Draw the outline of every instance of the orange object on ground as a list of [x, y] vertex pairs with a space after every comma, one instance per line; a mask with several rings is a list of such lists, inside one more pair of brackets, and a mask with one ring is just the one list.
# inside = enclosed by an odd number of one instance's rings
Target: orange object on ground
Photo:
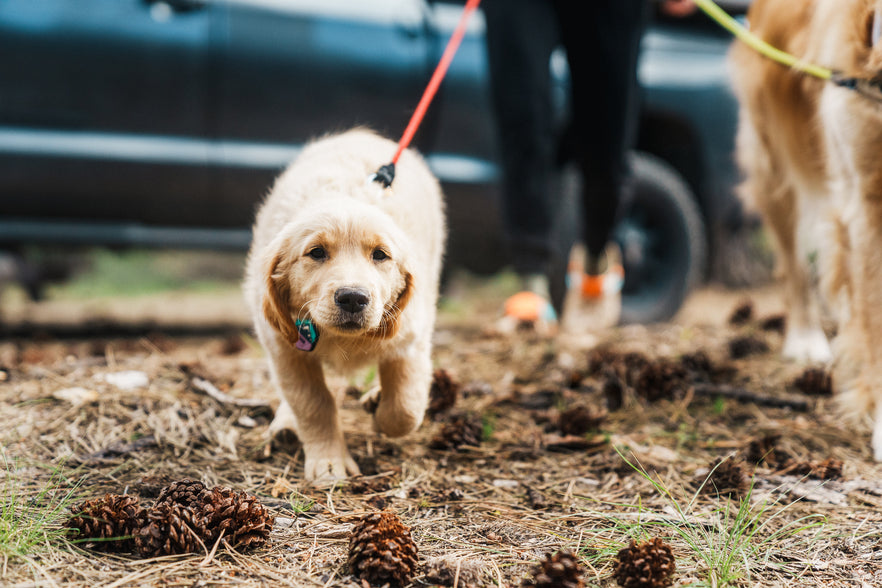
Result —
[[523, 321], [535, 322], [541, 319], [546, 320], [553, 319], [554, 312], [549, 302], [539, 295], [529, 291], [524, 291], [513, 295], [506, 300], [504, 306], [504, 313], [517, 319]]

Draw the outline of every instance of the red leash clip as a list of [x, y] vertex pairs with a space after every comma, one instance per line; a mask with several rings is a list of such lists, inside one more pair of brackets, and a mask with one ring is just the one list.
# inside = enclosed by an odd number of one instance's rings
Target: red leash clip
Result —
[[402, 152], [407, 148], [424, 117], [433, 98], [436, 93], [465, 34], [466, 26], [471, 15], [478, 7], [480, 0], [468, 0], [459, 21], [431, 78], [398, 144], [397, 150], [390, 163], [383, 166], [371, 177], [372, 181], [378, 182], [386, 188], [390, 187], [395, 175], [395, 166]]

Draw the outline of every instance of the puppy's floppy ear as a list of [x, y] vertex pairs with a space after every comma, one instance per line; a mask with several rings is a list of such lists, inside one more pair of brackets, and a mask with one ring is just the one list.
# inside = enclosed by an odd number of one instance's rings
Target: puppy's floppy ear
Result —
[[404, 286], [398, 295], [394, 303], [390, 304], [385, 310], [381, 323], [377, 328], [369, 333], [369, 336], [378, 339], [388, 339], [393, 337], [397, 334], [400, 324], [400, 315], [411, 299], [413, 294], [413, 280], [412, 276], [409, 272], [405, 272], [404, 277]]
[[291, 288], [287, 274], [289, 264], [283, 251], [279, 249], [268, 263], [265, 283], [266, 291], [263, 301], [263, 309], [264, 316], [271, 326], [279, 332], [294, 347], [299, 339], [298, 330], [292, 316], [290, 300], [291, 296]]

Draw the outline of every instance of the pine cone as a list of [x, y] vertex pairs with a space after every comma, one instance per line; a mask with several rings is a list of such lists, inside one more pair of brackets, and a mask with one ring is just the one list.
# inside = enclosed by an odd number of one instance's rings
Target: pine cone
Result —
[[139, 528], [144, 517], [144, 509], [140, 506], [138, 497], [126, 495], [116, 495], [107, 493], [101, 498], [89, 500], [72, 509], [72, 516], [66, 521], [64, 526], [69, 529], [69, 537], [73, 540], [84, 541], [87, 547], [104, 551], [131, 551], [134, 546], [133, 537]]
[[193, 481], [189, 479], [182, 480], [173, 482], [163, 488], [156, 500], [156, 504], [165, 503], [172, 503], [187, 507], [191, 507], [198, 506], [202, 501], [201, 495], [206, 489], [205, 485], [199, 481]]
[[681, 393], [686, 388], [686, 371], [680, 364], [664, 359], [660, 359], [654, 363], [650, 363], [641, 370], [634, 385], [636, 394], [651, 402], [663, 399], [670, 399]]
[[764, 464], [769, 467], [776, 468], [780, 467], [789, 461], [790, 457], [787, 452], [778, 447], [780, 435], [776, 434], [767, 434], [762, 437], [753, 439], [749, 443], [746, 454], [746, 458], [750, 463], [758, 465]]
[[729, 354], [731, 359], [741, 359], [751, 355], [755, 355], [768, 353], [770, 349], [768, 344], [763, 340], [757, 337], [748, 335], [734, 338], [729, 341]]
[[804, 394], [812, 396], [833, 396], [833, 388], [832, 375], [822, 368], [811, 367], [806, 369], [799, 377], [794, 380], [793, 385]]
[[680, 358], [680, 364], [686, 371], [690, 373], [693, 378], [706, 379], [714, 370], [713, 365], [708, 355], [703, 351], [700, 350], [692, 353], [683, 354]]
[[201, 494], [201, 518], [197, 529], [205, 541], [214, 543], [223, 531], [223, 538], [231, 545], [245, 548], [256, 547], [265, 544], [274, 523], [274, 518], [256, 497], [243, 492], [236, 492], [228, 488], [216, 487]]
[[547, 553], [542, 561], [537, 564], [532, 573], [532, 578], [524, 579], [521, 585], [523, 587], [552, 588], [583, 588], [585, 584], [582, 578], [584, 570], [575, 554], [569, 550], [562, 550], [553, 554]]
[[430, 448], [444, 450], [457, 449], [464, 446], [468, 446], [477, 447], [481, 445], [483, 434], [483, 423], [480, 417], [457, 416], [453, 418], [448, 422], [444, 424], [440, 432], [434, 437], [430, 443]]
[[624, 383], [614, 369], [608, 368], [604, 370], [603, 377], [602, 393], [606, 401], [606, 408], [611, 411], [616, 411], [620, 409], [624, 403]]
[[782, 333], [785, 331], [786, 325], [786, 317], [782, 314], [775, 314], [777, 315], [772, 315], [765, 318], [761, 321], [760, 326], [761, 330], [766, 331], [772, 331]]
[[650, 359], [642, 353], [634, 351], [630, 352], [620, 352], [608, 349], [595, 349], [589, 355], [589, 373], [594, 374], [604, 371], [610, 368], [614, 369], [621, 379], [628, 385], [632, 385], [641, 371], [651, 363]]
[[697, 485], [704, 483], [702, 489], [703, 493], [715, 495], [719, 497], [726, 497], [741, 498], [746, 494], [749, 487], [749, 481], [745, 472], [743, 462], [732, 458], [719, 458], [709, 465], [711, 471], [706, 482], [704, 477], [695, 481]]
[[614, 576], [619, 585], [625, 588], [662, 588], [672, 585], [675, 568], [675, 561], [670, 547], [661, 538], [654, 538], [639, 545], [632, 539], [629, 547], [624, 548], [618, 553]]
[[428, 416], [433, 419], [438, 415], [451, 409], [456, 403], [459, 391], [459, 384], [452, 379], [448, 372], [442, 369], [436, 369], [433, 374], [433, 378], [430, 390], [430, 400], [427, 412]]
[[408, 527], [404, 526], [392, 511], [383, 511], [368, 515], [358, 522], [351, 533], [349, 547], [349, 566], [351, 573], [371, 584], [380, 585], [387, 583], [400, 586], [406, 584], [414, 574], [418, 565], [418, 556], [417, 547], [412, 538]]
[[583, 435], [589, 431], [597, 429], [604, 419], [605, 415], [590, 408], [584, 405], [576, 405], [564, 411], [559, 415], [558, 422], [558, 427], [563, 435]]
[[807, 462], [791, 460], [783, 469], [785, 473], [801, 476], [805, 476], [816, 479], [825, 480], [838, 479], [842, 477], [842, 472], [843, 462], [834, 458], [828, 458], [818, 462]]
[[750, 321], [753, 317], [753, 303], [749, 300], [744, 300], [732, 311], [728, 321], [730, 325], [743, 325]]
[[199, 516], [192, 508], [169, 501], [160, 503], [147, 511], [144, 523], [134, 538], [138, 552], [145, 557], [153, 557], [172, 554], [192, 553], [203, 551], [205, 546], [197, 531], [200, 527]]

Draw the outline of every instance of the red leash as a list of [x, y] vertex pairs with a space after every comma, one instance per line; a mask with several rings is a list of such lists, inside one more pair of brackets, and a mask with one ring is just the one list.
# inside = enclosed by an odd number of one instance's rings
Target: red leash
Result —
[[435, 95], [464, 36], [467, 23], [471, 15], [478, 7], [480, 0], [468, 0], [459, 21], [425, 90], [398, 144], [397, 150], [390, 163], [381, 167], [373, 176], [372, 180], [389, 187], [394, 179], [395, 171], [395, 166], [401, 154], [409, 145], [416, 131], [424, 118], [430, 104]]

